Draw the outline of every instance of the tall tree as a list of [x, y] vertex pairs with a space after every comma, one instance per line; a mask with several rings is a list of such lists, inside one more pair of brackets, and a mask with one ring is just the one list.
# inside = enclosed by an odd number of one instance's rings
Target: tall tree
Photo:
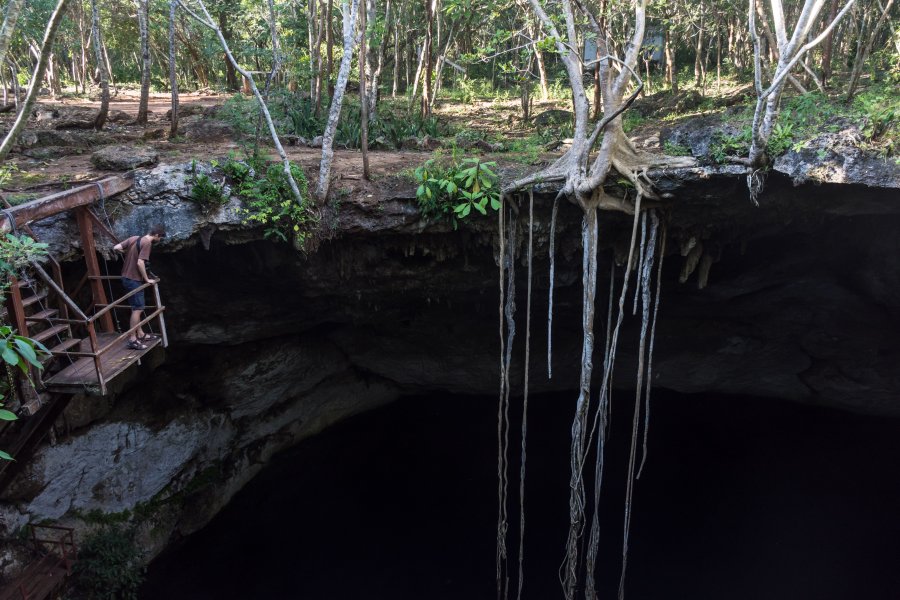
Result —
[[352, 59], [357, 42], [356, 23], [359, 12], [360, 0], [352, 0], [348, 5], [348, 0], [342, 0], [341, 7], [343, 18], [343, 51], [337, 80], [323, 136], [322, 155], [316, 191], [317, 198], [322, 202], [326, 200], [329, 192], [332, 166], [334, 137], [341, 111], [344, 95], [349, 77]]
[[754, 46], [754, 82], [757, 98], [751, 132], [752, 136], [748, 160], [744, 161], [750, 169], [748, 184], [752, 201], [756, 204], [758, 195], [762, 190], [763, 181], [758, 171], [767, 164], [766, 149], [779, 114], [781, 94], [793, 69], [806, 53], [823, 41], [854, 4], [855, 0], [848, 0], [836, 17], [813, 40], [808, 38], [826, 0], [805, 0], [798, 13], [792, 34], [788, 37], [784, 7], [781, 0], [771, 0], [770, 8], [778, 54], [777, 62], [768, 87], [763, 86], [762, 44], [757, 29], [758, 0], [749, 0], [748, 12], [750, 32]]
[[179, 4], [197, 21], [214, 32], [229, 62], [237, 72], [241, 74], [251, 87], [252, 92], [259, 103], [273, 142], [282, 161], [284, 175], [288, 182], [297, 203], [302, 205], [305, 201], [293, 176], [290, 162], [281, 143], [267, 106], [251, 75], [238, 64], [222, 31], [216, 24], [204, 3], [203, 0], [193, 0], [199, 7], [202, 14], [198, 14], [185, 4], [190, 0], [178, 0]]
[[168, 38], [169, 46], [168, 61], [171, 97], [171, 114], [169, 138], [176, 138], [178, 131], [179, 105], [179, 97], [177, 73], [176, 52], [176, 9], [178, 4], [178, 0], [169, 0], [169, 21]]
[[150, 85], [151, 67], [151, 59], [149, 41], [149, 0], [135, 0], [136, 4], [140, 39], [141, 53], [141, 86], [140, 97], [136, 122], [140, 125], [146, 125], [148, 117], [148, 109]]
[[0, 26], [0, 65], [6, 65], [6, 56], [17, 21], [26, 0], [10, 0], [7, 5], [2, 26]]
[[48, 22], [42, 42], [39, 58], [33, 72], [28, 92], [21, 109], [13, 125], [0, 146], [0, 162], [4, 161], [8, 155], [27, 121], [31, 117], [31, 112], [38, 95], [50, 55], [52, 51], [53, 42], [69, 0], [59, 0]]
[[108, 115], [110, 94], [109, 91], [109, 80], [107, 68], [107, 62], [103, 50], [102, 38], [100, 28], [100, 22], [99, 9], [97, 4], [97, 0], [91, 0], [92, 16], [92, 38], [99, 77], [101, 92], [101, 103], [99, 113], [95, 119], [94, 126], [98, 131], [103, 129]]

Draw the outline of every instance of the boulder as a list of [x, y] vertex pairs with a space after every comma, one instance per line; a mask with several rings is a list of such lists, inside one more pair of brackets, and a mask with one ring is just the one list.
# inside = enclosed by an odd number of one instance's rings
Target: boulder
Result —
[[[179, 106], [178, 112], [179, 118], [198, 115], [205, 115], [206, 110], [202, 105], [196, 104], [185, 104]], [[171, 120], [171, 108], [165, 114], [165, 120]]]
[[192, 117], [191, 121], [184, 124], [183, 133], [186, 138], [192, 141], [208, 142], [217, 141], [234, 137], [235, 133], [233, 127], [226, 123], [219, 121]]
[[160, 154], [152, 148], [144, 146], [116, 146], [108, 146], [93, 153], [91, 157], [92, 163], [99, 169], [111, 171], [128, 171], [140, 167], [156, 165]]

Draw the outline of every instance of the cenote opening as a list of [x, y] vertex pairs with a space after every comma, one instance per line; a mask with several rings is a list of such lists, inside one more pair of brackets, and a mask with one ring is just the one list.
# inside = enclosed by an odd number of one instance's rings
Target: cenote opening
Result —
[[[894, 599], [900, 597], [900, 421], [759, 398], [675, 394], [657, 390], [653, 401], [647, 466], [636, 487], [626, 597], [637, 599]], [[494, 598], [497, 497], [496, 398], [438, 395], [410, 397], [344, 422], [284, 452], [239, 493], [207, 527], [174, 546], [151, 564], [143, 598], [325, 598], [444, 599]], [[524, 598], [562, 597], [557, 574], [563, 557], [568, 521], [569, 433], [575, 393], [532, 396], [529, 417]], [[599, 565], [600, 597], [615, 597], [620, 570], [624, 487], [631, 418], [628, 393], [615, 396], [601, 508], [603, 541]], [[517, 547], [518, 500], [511, 492], [511, 552]], [[512, 440], [512, 455], [518, 457], [518, 440]], [[510, 473], [519, 473], [515, 457]]]

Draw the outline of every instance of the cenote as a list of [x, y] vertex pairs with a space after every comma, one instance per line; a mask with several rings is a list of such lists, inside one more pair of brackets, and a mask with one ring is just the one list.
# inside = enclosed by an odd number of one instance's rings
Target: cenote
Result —
[[[501, 378], [501, 306], [515, 288], [515, 337], [509, 356], [508, 597], [518, 596], [520, 431], [526, 363], [529, 376], [523, 599], [566, 597], [560, 578], [569, 532], [573, 423], [579, 391], [584, 339], [584, 210], [562, 201], [553, 222], [554, 189], [535, 192], [533, 229], [524, 194], [502, 212], [507, 226], [501, 243], [498, 213], [453, 225], [421, 215], [414, 194], [395, 181], [322, 207], [318, 246], [305, 252], [272, 240], [230, 208], [200, 210], [187, 196], [194, 167], [189, 163], [143, 171], [106, 205], [121, 238], [163, 216], [171, 233], [153, 252], [169, 334], [168, 347], [151, 349], [100, 392], [72, 391], [58, 416], [44, 421], [47, 434], [0, 488], [0, 516], [10, 557], [0, 570], [15, 577], [36, 558], [22, 550], [21, 532], [37, 522], [70, 528], [80, 543], [108, 530], [138, 557], [125, 565], [147, 573], [138, 593], [143, 599], [495, 599], [498, 514], [498, 394]], [[625, 598], [655, 600], [896, 600], [900, 595], [900, 340], [900, 208], [891, 189], [848, 183], [801, 184], [773, 172], [757, 208], [748, 200], [744, 178], [718, 168], [659, 176], [659, 192], [672, 195], [671, 206], [646, 214], [646, 253], [632, 261], [627, 294], [621, 295], [636, 220], [632, 214], [602, 211], [598, 223], [593, 369], [586, 432], [608, 431], [599, 509], [593, 510], [595, 452], [588, 453], [582, 472], [588, 501], [573, 597], [584, 598], [591, 515], [599, 515], [596, 598], [619, 597], [634, 405], [641, 356], [644, 297], [661, 297], [653, 342], [647, 461], [634, 485]], [[624, 310], [612, 380], [609, 427], [593, 429], [603, 385], [605, 340], [615, 331], [620, 297]], [[80, 258], [83, 251], [72, 244], [75, 222], [60, 216], [35, 227], [61, 257]], [[551, 229], [554, 233], [552, 378], [547, 375]], [[62, 262], [62, 280], [72, 290], [88, 279], [75, 259]], [[529, 232], [533, 231], [530, 355], [526, 360]], [[635, 298], [636, 270], [649, 282]], [[652, 251], [653, 223], [666, 234]], [[91, 286], [83, 285], [76, 300], [90, 303]], [[74, 594], [91, 590], [83, 579], [72, 584]], [[642, 460], [643, 411], [636, 456]], [[508, 275], [500, 291], [500, 263]]]
[[[900, 467], [900, 422], [762, 398], [658, 392], [653, 405], [647, 466], [636, 487], [627, 590], [632, 598], [795, 599], [897, 598], [900, 593], [900, 482], [894, 475]], [[389, 406], [353, 418], [279, 455], [205, 529], [173, 546], [151, 565], [142, 598], [429, 598], [495, 598], [496, 458], [496, 399], [491, 397], [431, 395], [405, 398]], [[531, 399], [526, 500], [525, 599], [559, 596], [558, 570], [563, 556], [567, 523], [568, 437], [574, 393], [543, 394]], [[614, 397], [608, 463], [601, 503], [603, 537], [599, 573], [601, 597], [613, 596], [618, 588], [625, 470], [630, 430], [630, 395], [623, 393]], [[516, 508], [510, 522], [519, 523]]]

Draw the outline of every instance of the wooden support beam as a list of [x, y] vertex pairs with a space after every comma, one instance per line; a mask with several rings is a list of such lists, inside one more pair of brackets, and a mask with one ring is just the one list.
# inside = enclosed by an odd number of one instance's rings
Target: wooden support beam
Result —
[[[108, 300], [102, 282], [99, 278], [101, 274], [95, 246], [93, 227], [93, 223], [89, 215], [89, 209], [84, 205], [75, 210], [76, 217], [80, 233], [82, 247], [84, 254], [89, 280], [94, 305], [107, 304]], [[108, 312], [101, 316], [99, 323], [101, 332], [114, 332], [112, 316]]]
[[8, 318], [12, 326], [16, 328], [18, 334], [27, 337], [28, 333], [27, 323], [25, 319], [24, 309], [22, 297], [17, 278], [11, 276], [9, 279], [10, 286], [6, 296], [6, 305]]
[[0, 234], [14, 230], [7, 216], [14, 218], [16, 228], [66, 211], [91, 204], [102, 197], [107, 198], [120, 193], [128, 189], [133, 185], [133, 181], [120, 176], [115, 176], [97, 182], [60, 192], [6, 209], [5, 213], [0, 214]]

